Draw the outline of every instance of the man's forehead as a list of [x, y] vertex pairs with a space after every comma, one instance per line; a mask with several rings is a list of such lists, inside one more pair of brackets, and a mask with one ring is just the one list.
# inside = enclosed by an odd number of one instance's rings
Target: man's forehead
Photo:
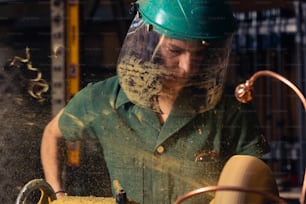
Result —
[[208, 44], [206, 43], [199, 43], [199, 41], [195, 42], [196, 41], [182, 41], [165, 37], [163, 37], [159, 40], [161, 40], [161, 44], [170, 46], [175, 48], [190, 49], [195, 50], [202, 49], [208, 46]]

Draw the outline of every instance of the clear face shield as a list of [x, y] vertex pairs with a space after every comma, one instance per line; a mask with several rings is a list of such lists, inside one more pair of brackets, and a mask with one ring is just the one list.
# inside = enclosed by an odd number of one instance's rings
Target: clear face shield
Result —
[[167, 101], [171, 101], [171, 114], [186, 114], [201, 113], [212, 109], [218, 102], [222, 94], [226, 76], [227, 65], [231, 46], [231, 37], [222, 39], [202, 41], [194, 39], [187, 39], [183, 41], [171, 39], [152, 30], [140, 20], [137, 16], [133, 21], [125, 39], [118, 61], [117, 71], [120, 84], [125, 92], [130, 101], [142, 107], [150, 109], [158, 113], [163, 113], [160, 103], [161, 100]]

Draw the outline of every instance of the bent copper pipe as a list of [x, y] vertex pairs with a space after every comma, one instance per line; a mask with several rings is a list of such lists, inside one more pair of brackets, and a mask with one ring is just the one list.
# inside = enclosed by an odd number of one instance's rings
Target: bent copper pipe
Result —
[[208, 192], [217, 191], [235, 191], [249, 193], [253, 193], [261, 195], [270, 200], [276, 202], [280, 204], [287, 204], [283, 199], [279, 198], [279, 197], [265, 191], [263, 191], [255, 189], [242, 187], [230, 186], [206, 186], [208, 187], [199, 188], [189, 192], [180, 197], [176, 200], [174, 204], [179, 204], [191, 197], [204, 193]]
[[250, 79], [248, 80], [243, 84], [238, 85], [235, 90], [235, 96], [237, 100], [243, 103], [245, 103], [250, 102], [253, 98], [253, 85], [256, 79], [260, 77], [261, 76], [269, 76], [274, 78], [282, 82], [291, 88], [297, 95], [303, 104], [305, 111], [306, 109], [306, 100], [304, 96], [297, 86], [296, 86], [290, 81], [284, 77], [274, 72], [266, 70], [261, 70], [263, 71], [259, 71], [252, 75]]

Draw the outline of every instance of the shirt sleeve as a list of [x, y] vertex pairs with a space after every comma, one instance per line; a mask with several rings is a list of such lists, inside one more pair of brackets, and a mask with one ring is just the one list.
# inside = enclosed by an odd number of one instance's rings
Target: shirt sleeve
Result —
[[241, 154], [250, 155], [258, 157], [262, 156], [270, 151], [270, 147], [267, 139], [264, 135], [261, 127], [258, 120], [256, 112], [253, 107], [249, 104], [244, 104], [238, 103], [237, 109], [237, 113], [236, 113], [233, 121], [234, 125], [238, 129], [237, 131], [239, 136], [238, 141], [236, 148], [236, 154]]
[[65, 107], [64, 111], [59, 120], [59, 126], [62, 133], [65, 138], [73, 141], [82, 139], [86, 136], [94, 134], [93, 133], [90, 127], [91, 122], [95, 116], [92, 113], [94, 112], [91, 101], [92, 95], [93, 84], [90, 83], [83, 89], [74, 96]]

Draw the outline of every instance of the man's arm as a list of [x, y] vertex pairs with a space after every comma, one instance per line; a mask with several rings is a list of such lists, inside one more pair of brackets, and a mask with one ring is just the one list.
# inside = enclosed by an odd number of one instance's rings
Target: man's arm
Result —
[[[61, 180], [61, 176], [60, 163], [58, 159], [60, 158], [59, 153], [59, 149], [58, 142], [61, 137], [62, 139], [62, 134], [59, 128], [58, 122], [63, 110], [61, 110], [47, 125], [44, 130], [41, 145], [41, 160], [45, 177], [46, 181], [50, 184], [55, 192], [61, 191], [65, 189], [62, 188]], [[58, 192], [57, 197], [64, 195], [63, 193], [59, 193]]]

